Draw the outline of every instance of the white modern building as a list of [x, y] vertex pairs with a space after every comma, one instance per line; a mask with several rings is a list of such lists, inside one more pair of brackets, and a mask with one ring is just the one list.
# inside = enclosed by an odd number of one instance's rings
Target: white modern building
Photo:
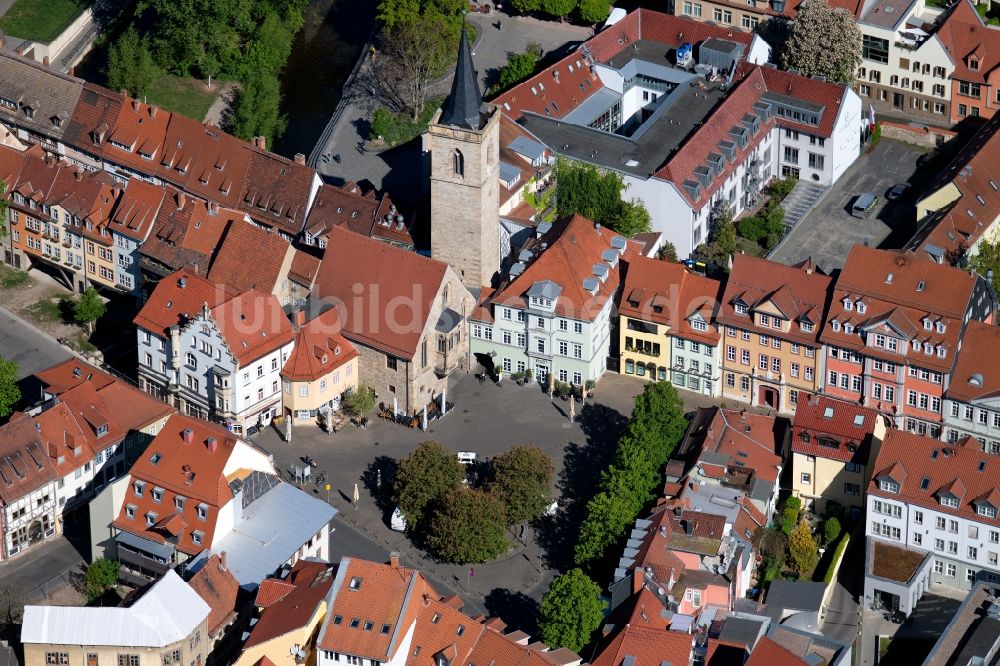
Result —
[[967, 437], [973, 437], [987, 454], [1000, 455], [1000, 365], [993, 356], [1000, 347], [1000, 328], [994, 325], [971, 320], [964, 333], [963, 342], [950, 383], [945, 392], [942, 411], [945, 439], [949, 442], [956, 442]]

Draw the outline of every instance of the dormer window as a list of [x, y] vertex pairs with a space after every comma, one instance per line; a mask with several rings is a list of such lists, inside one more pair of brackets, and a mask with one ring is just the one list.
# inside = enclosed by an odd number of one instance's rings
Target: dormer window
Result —
[[748, 311], [747, 305], [741, 302], [735, 302], [734, 307], [735, 313], [739, 315], [747, 315]]
[[933, 346], [930, 342], [925, 342], [923, 345], [923, 349], [924, 353], [929, 355], [933, 353]]
[[205, 504], [199, 504], [197, 507], [197, 515], [199, 519], [203, 520], [207, 520], [208, 510], [208, 506]]
[[866, 305], [862, 302], [860, 301], [856, 303], [856, 311], [860, 314], [864, 314], [866, 311]]
[[853, 334], [854, 328], [852, 324], [848, 323], [847, 322], [844, 326], [844, 332], [849, 335]]
[[362, 577], [353, 577], [350, 582], [349, 586], [351, 590], [356, 591], [361, 589], [362, 583]]
[[849, 311], [853, 310], [853, 303], [849, 298], [845, 298], [843, 301], [843, 305], [844, 309]]
[[970, 56], [968, 60], [968, 66], [970, 70], [975, 71], [979, 71], [979, 59], [974, 56]]
[[831, 323], [831, 327], [833, 331], [840, 331], [841, 327], [840, 321], [834, 320]]
[[936, 348], [936, 353], [939, 358], [945, 358], [946, 354], [946, 350], [945, 349], [942, 345], [938, 345]]
[[151, 527], [156, 524], [157, 518], [157, 514], [148, 511], [145, 515], [147, 527]]
[[983, 516], [991, 518], [996, 518], [996, 509], [990, 505], [984, 504], [978, 504], [977, 507], [977, 514]]
[[941, 506], [955, 509], [959, 508], [959, 503], [958, 499], [953, 496], [949, 495], [942, 495], [939, 499]]
[[162, 501], [163, 493], [163, 489], [159, 488], [154, 488], [151, 492], [151, 496], [154, 502], [159, 503]]
[[136, 481], [133, 485], [133, 489], [136, 496], [143, 496], [144, 492], [145, 483], [140, 481]]
[[899, 484], [895, 482], [890, 479], [879, 479], [879, 489], [883, 491], [895, 494], [898, 494], [899, 490]]
[[923, 324], [924, 330], [929, 331], [933, 330], [933, 322], [928, 318], [924, 318], [923, 320]]
[[102, 437], [108, 434], [108, 424], [102, 424], [97, 427], [96, 432], [96, 437]]
[[800, 329], [804, 332], [813, 332], [813, 324], [810, 322], [806, 322], [802, 321], [804, 322], [800, 322]]
[[936, 329], [937, 333], [941, 334], [945, 333], [946, 327], [944, 323], [940, 321], [939, 320], [936, 324]]
[[701, 332], [707, 331], [707, 326], [706, 322], [699, 320], [691, 320], [691, 328], [697, 331], [703, 331]]

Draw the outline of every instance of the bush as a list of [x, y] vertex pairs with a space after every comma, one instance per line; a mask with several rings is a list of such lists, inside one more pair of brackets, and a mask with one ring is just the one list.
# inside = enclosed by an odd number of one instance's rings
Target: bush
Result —
[[775, 205], [788, 196], [796, 184], [798, 179], [793, 176], [789, 176], [772, 182], [766, 189], [766, 193], [771, 197], [776, 200]]
[[787, 507], [783, 510], [780, 522], [780, 529], [786, 536], [790, 536], [792, 531], [798, 522], [799, 511], [796, 509], [791, 507]]
[[839, 521], [836, 517], [829, 517], [824, 523], [824, 538], [827, 544], [834, 542], [840, 535], [842, 531], [841, 525]]
[[393, 121], [392, 114], [389, 110], [384, 107], [378, 107], [372, 112], [369, 136], [369, 140], [377, 140], [378, 138], [387, 136], [391, 130]]
[[789, 496], [786, 500], [784, 504], [785, 508], [792, 508], [797, 512], [801, 511], [802, 503], [800, 498], [793, 496]]
[[803, 521], [797, 524], [791, 533], [789, 540], [789, 560], [799, 574], [805, 574], [814, 568], [818, 560], [818, 546], [807, 522]]
[[874, 147], [880, 140], [882, 136], [882, 128], [881, 123], [876, 123], [871, 135], [871, 145]]
[[829, 566], [823, 577], [823, 582], [828, 584], [832, 582], [833, 576], [838, 564], [842, 558], [850, 539], [850, 533], [843, 533], [842, 537], [839, 542], [835, 550]]
[[771, 528], [763, 530], [763, 535], [760, 544], [760, 551], [765, 557], [780, 561], [784, 561], [787, 554], [788, 538], [784, 531]]
[[769, 582], [779, 577], [782, 569], [782, 560], [767, 558], [764, 562], [764, 581]]
[[95, 559], [84, 571], [84, 583], [88, 600], [93, 601], [101, 597], [109, 589], [118, 583], [120, 565], [117, 561], [104, 558]]

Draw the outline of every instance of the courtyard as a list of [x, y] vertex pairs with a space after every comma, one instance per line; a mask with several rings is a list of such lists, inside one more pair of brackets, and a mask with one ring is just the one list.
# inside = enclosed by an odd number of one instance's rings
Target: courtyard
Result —
[[[313, 473], [326, 472], [326, 483], [306, 482], [302, 487], [327, 500], [340, 511], [331, 540], [331, 560], [346, 555], [377, 557], [380, 553], [399, 552], [406, 563], [419, 569], [445, 593], [456, 592], [473, 608], [510, 618], [530, 617], [553, 576], [571, 565], [572, 551], [585, 506], [611, 456], [632, 409], [634, 398], [646, 384], [636, 379], [608, 372], [597, 386], [594, 397], [576, 405], [576, 420], [569, 422], [569, 402], [549, 396], [537, 383], [521, 386], [505, 380], [500, 387], [489, 381], [480, 384], [472, 374], [461, 378], [445, 398], [455, 409], [429, 425], [426, 433], [371, 416], [367, 430], [350, 425], [333, 435], [312, 426], [296, 428], [287, 444], [276, 428], [266, 428], [251, 439], [273, 455], [277, 466], [288, 479], [293, 465], [302, 465], [302, 457], [311, 456], [317, 464]], [[389, 529], [389, 517], [394, 507], [388, 499], [398, 461], [427, 439], [437, 440], [453, 452], [474, 451], [481, 462], [522, 443], [537, 446], [552, 459], [555, 469], [553, 496], [560, 503], [556, 514], [510, 536], [512, 550], [501, 559], [470, 567], [437, 562], [411, 543], [405, 534]], [[713, 399], [682, 391], [686, 410], [718, 403]], [[359, 502], [352, 501], [356, 483], [359, 491]], [[532, 626], [518, 627], [530, 632]]]

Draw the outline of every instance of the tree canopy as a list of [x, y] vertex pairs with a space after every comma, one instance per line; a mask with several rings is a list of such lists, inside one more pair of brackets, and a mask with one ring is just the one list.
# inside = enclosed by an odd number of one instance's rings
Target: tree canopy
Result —
[[371, 411], [375, 406], [375, 391], [370, 387], [362, 385], [346, 396], [343, 401], [343, 406], [345, 410], [357, 417], [363, 416]]
[[580, 18], [583, 22], [592, 24], [604, 22], [609, 16], [611, 4], [610, 0], [579, 0], [578, 13]]
[[22, 395], [18, 383], [18, 377], [19, 371], [18, 364], [12, 360], [5, 360], [0, 355], [0, 418], [6, 418], [13, 412], [13, 408], [21, 399]]
[[804, 77], [823, 76], [832, 81], [847, 83], [854, 81], [862, 56], [862, 38], [860, 30], [854, 17], [844, 9], [831, 7], [826, 0], [812, 0], [800, 6], [791, 34], [782, 51], [782, 63], [786, 69], [798, 69]]
[[807, 521], [800, 521], [791, 532], [788, 545], [789, 557], [792, 564], [799, 573], [806, 573], [814, 567], [819, 559], [818, 546]]
[[382, 51], [382, 58], [385, 62], [379, 67], [379, 75], [386, 89], [394, 95], [396, 105], [408, 112], [415, 123], [420, 117], [427, 97], [429, 82], [446, 73], [455, 62], [462, 25], [460, 16], [457, 21], [452, 17], [432, 7], [421, 13], [405, 20], [395, 21], [384, 29], [386, 36]]
[[494, 559], [507, 552], [509, 545], [506, 534], [506, 509], [498, 498], [483, 492], [463, 487], [458, 487], [443, 496], [435, 511], [430, 517], [426, 537], [427, 544], [434, 554], [446, 561], [465, 564]]
[[491, 91], [495, 93], [505, 90], [526, 79], [534, 74], [540, 60], [541, 48], [537, 45], [529, 45], [526, 51], [519, 53], [510, 53], [506, 64], [500, 70], [497, 82]]
[[552, 583], [542, 599], [540, 612], [539, 625], [542, 637], [546, 644], [553, 648], [565, 647], [577, 653], [590, 642], [593, 633], [601, 623], [606, 602], [602, 600], [600, 587], [579, 568], [575, 568], [554, 579]]
[[140, 37], [134, 27], [129, 27], [122, 35], [116, 43], [111, 46], [108, 53], [107, 82], [109, 88], [118, 91], [124, 90], [134, 97], [141, 98], [146, 96], [150, 88], [161, 73], [154, 62], [148, 40]]
[[997, 293], [1000, 293], [1000, 240], [992, 242], [983, 238], [976, 247], [976, 253], [968, 258], [968, 266], [976, 271], [986, 279], [992, 270], [992, 284]]
[[75, 318], [78, 323], [85, 324], [89, 331], [93, 332], [93, 324], [105, 314], [106, 310], [106, 305], [97, 293], [93, 286], [89, 286], [81, 295], [75, 305]]
[[117, 561], [104, 558], [98, 558], [88, 565], [84, 573], [84, 583], [88, 599], [93, 600], [99, 599], [107, 590], [117, 584], [119, 576], [120, 566]]
[[622, 175], [611, 171], [603, 171], [592, 165], [559, 158], [555, 168], [557, 212], [559, 216], [578, 214], [603, 225], [627, 237], [651, 230], [651, 218], [643, 203], [637, 199], [626, 201], [622, 198], [627, 188]]
[[660, 482], [661, 469], [682, 437], [687, 426], [682, 403], [673, 386], [666, 382], [646, 384], [643, 392], [636, 397], [633, 412], [625, 432], [619, 440], [614, 458], [608, 469], [603, 471], [599, 491], [587, 505], [587, 514], [582, 525], [575, 551], [576, 563], [582, 565], [598, 558], [622, 536], [649, 500]]
[[421, 444], [401, 462], [396, 477], [393, 498], [405, 515], [410, 529], [423, 527], [422, 523], [428, 516], [431, 506], [442, 501], [444, 497], [454, 491], [465, 477], [465, 470], [454, 454], [449, 451], [440, 443], [433, 441], [428, 441]]
[[490, 477], [487, 483], [486, 489], [504, 504], [508, 524], [523, 523], [541, 516], [549, 501], [551, 479], [554, 469], [551, 459], [537, 447], [527, 446], [517, 446], [491, 460], [490, 467]]

